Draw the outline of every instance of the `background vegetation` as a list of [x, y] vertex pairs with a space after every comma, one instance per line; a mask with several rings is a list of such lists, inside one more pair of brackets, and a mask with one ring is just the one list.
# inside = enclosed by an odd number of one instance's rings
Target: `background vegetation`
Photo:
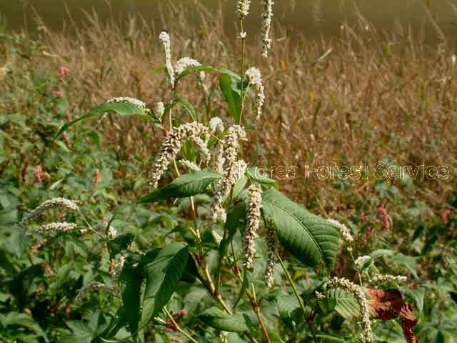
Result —
[[[143, 251], [166, 244], [168, 233], [179, 226], [178, 210], [166, 203], [153, 206], [133, 206], [132, 201], [147, 193], [146, 177], [163, 137], [163, 131], [138, 119], [120, 119], [112, 116], [81, 123], [53, 142], [53, 138], [62, 125], [110, 97], [129, 96], [148, 101], [152, 109], [157, 101], [169, 101], [165, 78], [158, 67], [164, 64], [157, 30], [137, 18], [103, 24], [93, 15], [72, 36], [50, 31], [41, 23], [39, 38], [5, 31], [0, 32], [0, 258], [0, 339], [6, 342], [93, 342], [106, 331], [122, 302], [117, 284], [112, 278], [115, 244], [103, 230], [109, 220], [123, 238], [134, 237], [136, 250]], [[244, 145], [245, 159], [272, 171], [270, 177], [280, 179], [280, 190], [313, 212], [346, 223], [355, 237], [353, 256], [371, 255], [382, 272], [409, 276], [403, 294], [413, 306], [418, 322], [415, 329], [420, 342], [454, 342], [456, 338], [456, 245], [457, 198], [455, 172], [457, 165], [457, 95], [455, 48], [445, 40], [434, 46], [425, 45], [414, 32], [380, 33], [361, 17], [359, 22], [342, 26], [339, 37], [310, 42], [298, 33], [275, 28], [274, 47], [268, 60], [261, 60], [254, 32], [247, 49], [250, 64], [260, 66], [267, 96], [262, 120], [247, 122], [249, 142]], [[236, 69], [239, 62], [237, 42], [227, 39], [221, 25], [221, 14], [207, 13], [201, 8], [201, 27], [189, 25], [184, 12], [175, 14], [171, 28], [175, 57], [192, 56], [206, 64]], [[208, 307], [206, 290], [182, 284], [167, 307], [171, 314], [162, 318], [164, 322], [149, 329], [156, 342], [186, 340], [170, 319], [195, 330], [199, 341], [213, 341], [221, 332], [206, 327], [197, 314]], [[83, 226], [87, 222], [105, 238], [73, 232], [50, 237], [31, 234], [17, 226], [26, 211], [55, 196], [78, 200], [83, 213], [73, 214], [49, 213], [53, 218], [71, 220]], [[262, 292], [265, 314], [274, 341], [308, 342], [306, 324], [293, 316], [298, 305], [290, 300], [284, 274], [278, 270], [278, 286], [272, 293]], [[207, 75], [207, 93], [191, 82], [181, 82], [179, 90], [200, 112], [201, 118], [229, 118], [217, 75]], [[376, 177], [374, 167], [380, 161], [389, 166], [446, 166], [450, 172], [448, 179], [413, 177]], [[338, 314], [327, 317], [323, 310], [319, 321], [322, 342], [338, 341], [338, 337], [356, 337], [357, 325]], [[291, 257], [287, 266], [304, 299], [319, 288], [320, 276]], [[306, 169], [322, 166], [355, 166], [366, 165], [369, 173], [353, 179], [306, 177]], [[404, 342], [400, 326], [396, 321], [376, 321], [375, 328], [379, 341]], [[352, 257], [342, 248], [332, 274], [353, 278]], [[295, 167], [295, 177], [284, 178], [278, 166]], [[176, 118], [185, 118], [188, 113], [176, 111]], [[227, 341], [241, 339], [230, 334]]]

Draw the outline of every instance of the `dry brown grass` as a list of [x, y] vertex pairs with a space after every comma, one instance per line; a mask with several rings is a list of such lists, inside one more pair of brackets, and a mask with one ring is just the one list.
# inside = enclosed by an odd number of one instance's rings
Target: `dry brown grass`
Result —
[[[264, 165], [298, 167], [295, 179], [283, 182], [282, 189], [297, 199], [319, 207], [321, 211], [331, 211], [341, 205], [350, 208], [376, 194], [373, 170], [375, 163], [389, 157], [395, 159], [398, 165], [425, 165], [450, 167], [452, 176], [446, 181], [416, 181], [416, 188], [402, 188], [406, 197], [423, 200], [437, 210], [444, 205], [446, 197], [455, 190], [455, 178], [457, 147], [457, 65], [451, 64], [451, 56], [456, 51], [445, 44], [435, 47], [425, 45], [411, 33], [381, 34], [362, 20], [359, 24], [343, 28], [339, 37], [308, 42], [301, 34], [287, 34], [278, 27], [271, 57], [266, 61], [260, 59], [260, 50], [254, 42], [255, 33], [250, 33], [252, 41], [247, 53], [249, 65], [259, 66], [264, 76], [267, 98], [264, 115], [260, 123], [249, 122], [253, 144], [245, 148], [254, 162]], [[103, 25], [95, 16], [88, 16], [87, 22], [72, 36], [42, 28], [40, 41], [44, 46], [43, 53], [17, 63], [15, 68], [25, 70], [38, 66], [54, 70], [63, 64], [72, 70], [68, 92], [69, 98], [83, 110], [114, 96], [134, 96], [151, 104], [168, 98], [163, 73], [154, 74], [150, 71], [164, 62], [157, 36], [163, 26], [153, 27], [140, 19], [130, 19], [121, 25], [113, 21]], [[221, 13], [211, 15], [201, 9], [201, 25], [192, 25], [186, 17], [186, 11], [176, 11], [173, 18], [164, 18], [171, 33], [174, 58], [185, 56], [193, 57], [206, 64], [238, 70], [238, 46], [229, 40], [224, 32]], [[155, 153], [162, 132], [154, 132], [148, 137], [143, 136], [140, 122], [119, 121], [104, 128], [110, 147], [121, 151], [124, 158], [142, 157], [146, 163]], [[368, 179], [354, 180], [349, 185], [349, 193], [336, 189], [332, 181], [305, 178], [305, 166], [356, 165], [367, 164], [371, 173]], [[190, 80], [178, 90], [180, 95], [187, 98], [208, 117], [215, 116], [227, 117], [226, 108], [217, 94], [212, 95], [212, 105], [207, 105], [206, 99]], [[214, 75], [209, 81], [216, 87], [219, 80]], [[330, 49], [329, 55], [319, 58]]]

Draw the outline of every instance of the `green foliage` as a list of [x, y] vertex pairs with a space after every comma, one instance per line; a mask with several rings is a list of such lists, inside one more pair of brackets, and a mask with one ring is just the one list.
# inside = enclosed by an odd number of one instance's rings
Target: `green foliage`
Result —
[[323, 265], [329, 272], [335, 262], [339, 236], [338, 230], [336, 226], [327, 220], [321, 218], [308, 212], [308, 211], [292, 201], [273, 188], [263, 193], [262, 200], [263, 212], [267, 221], [276, 228], [279, 239], [286, 249], [305, 265], [313, 267]]
[[145, 203], [156, 202], [170, 198], [180, 198], [193, 196], [204, 192], [210, 184], [221, 178], [220, 174], [210, 170], [203, 170], [180, 176], [172, 181], [170, 184], [151, 193], [139, 199], [137, 203]]
[[[146, 133], [146, 126], [136, 124], [143, 119], [151, 131], [171, 130], [189, 119], [207, 125], [211, 110], [196, 107], [179, 92], [181, 88], [170, 89], [165, 115], [158, 119], [147, 108], [130, 103], [105, 103], [72, 119], [67, 116], [73, 109], [64, 84], [53, 71], [32, 70], [22, 81], [27, 91], [27, 105], [20, 110], [5, 99], [0, 99], [7, 110], [0, 119], [0, 342], [167, 342], [180, 340], [194, 342], [359, 342], [360, 307], [353, 295], [342, 289], [324, 289], [330, 275], [344, 276], [364, 289], [397, 290], [405, 304], [411, 304], [418, 323], [414, 331], [421, 342], [454, 342], [457, 336], [453, 323], [457, 320], [456, 299], [457, 256], [455, 234], [457, 197], [451, 197], [446, 205], [450, 212], [440, 218], [431, 215], [424, 204], [409, 202], [402, 198], [402, 189], [387, 180], [374, 180], [371, 185], [379, 196], [356, 203], [352, 215], [344, 220], [348, 231], [355, 237], [353, 243], [340, 233], [342, 226], [312, 213], [280, 192], [277, 180], [261, 172], [263, 167], [251, 166], [238, 174], [226, 193], [222, 195], [220, 186], [232, 172], [225, 163], [223, 172], [213, 172], [214, 160], [207, 165], [199, 161], [191, 140], [186, 141], [178, 155], [207, 169], [188, 173], [174, 164], [165, 173], [165, 187], [147, 191], [144, 171], [154, 159], [141, 154], [125, 158], [123, 129], [117, 142], [102, 143], [101, 136], [110, 134], [110, 130], [92, 119], [108, 116], [112, 123], [118, 119], [114, 114], [130, 118], [121, 122]], [[220, 108], [228, 109], [230, 118], [224, 118], [224, 125], [237, 124], [254, 127], [245, 102], [255, 92], [243, 78], [244, 59], [239, 74], [226, 69], [204, 65], [187, 69], [177, 76], [176, 83], [195, 73], [206, 72], [218, 79], [206, 93], [205, 104], [215, 99], [225, 101]], [[25, 227], [21, 221], [27, 212], [52, 197], [68, 197], [78, 202], [79, 211], [68, 213], [52, 208], [36, 217]], [[373, 324], [376, 342], [405, 342], [398, 317], [389, 321], [378, 318]], [[261, 215], [252, 246], [247, 246], [247, 236], [253, 225], [252, 202], [246, 189], [254, 185], [261, 187]], [[371, 279], [382, 274], [407, 274], [409, 283], [370, 284]], [[72, 232], [39, 232], [42, 225], [55, 222], [77, 224]], [[219, 130], [204, 139], [216, 157], [215, 145], [226, 138], [227, 130]], [[281, 262], [272, 264], [273, 286], [269, 289], [264, 282], [266, 268], [279, 255]], [[361, 196], [351, 192], [348, 182], [338, 181], [335, 186], [353, 200]], [[266, 235], [272, 227], [280, 244], [273, 253]], [[234, 159], [251, 158], [252, 152], [242, 150], [244, 142], [236, 142], [240, 151]], [[255, 250], [253, 268], [245, 268], [246, 255], [250, 248]], [[218, 210], [227, 215], [223, 221], [212, 218]], [[56, 88], [63, 88], [62, 95], [52, 95]], [[329, 209], [322, 206], [314, 210], [324, 213]], [[409, 179], [403, 186], [415, 189]], [[161, 66], [154, 71], [167, 71]]]

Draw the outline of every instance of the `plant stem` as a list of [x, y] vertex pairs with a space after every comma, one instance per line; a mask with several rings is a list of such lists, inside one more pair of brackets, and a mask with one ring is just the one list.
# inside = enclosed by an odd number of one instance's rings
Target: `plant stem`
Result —
[[260, 301], [257, 301], [255, 292], [255, 288], [253, 284], [251, 284], [252, 292], [250, 295], [248, 291], [248, 296], [250, 299], [251, 304], [261, 326], [266, 342], [267, 343], [271, 343], [271, 338], [270, 340], [269, 336], [265, 323], [261, 314], [260, 307]]
[[243, 79], [244, 72], [245, 56], [245, 44], [246, 46], [245, 38], [244, 25], [244, 21], [241, 17], [240, 22], [240, 29], [241, 35], [240, 33], [241, 45], [241, 56], [240, 67], [241, 87], [241, 101], [240, 116], [239, 121], [237, 124], [241, 125], [244, 107], [244, 100], [243, 102], [244, 95], [244, 91], [243, 86], [244, 88]]
[[305, 320], [308, 324], [315, 343], [318, 343], [318, 338], [317, 340], [315, 329], [312, 322], [308, 320], [306, 314], [306, 309], [303, 300], [299, 294], [297, 289], [293, 281], [282, 260], [278, 252], [276, 252], [276, 256], [281, 265], [282, 268], [293, 290], [294, 294], [298, 301], [301, 309], [302, 309]]
[[187, 338], [192, 342], [194, 343], [198, 343], [190, 334], [183, 330], [175, 320], [171, 314], [170, 314], [166, 308], [164, 308], [164, 312], [165, 312], [168, 318], [172, 324], [174, 328]]

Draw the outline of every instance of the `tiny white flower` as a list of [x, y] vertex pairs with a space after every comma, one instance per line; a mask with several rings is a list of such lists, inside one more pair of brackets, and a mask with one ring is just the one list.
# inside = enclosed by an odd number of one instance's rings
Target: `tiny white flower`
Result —
[[242, 19], [248, 15], [249, 13], [250, 6], [251, 2], [251, 0], [238, 0], [237, 3], [236, 11], [239, 18]]
[[159, 36], [159, 39], [162, 43], [164, 51], [165, 59], [165, 64], [169, 78], [172, 89], [175, 85], [175, 73], [171, 60], [171, 43], [170, 36], [167, 31], [162, 31]]
[[245, 75], [249, 83], [249, 85], [253, 86], [257, 93], [256, 98], [256, 110], [257, 114], [256, 119], [259, 119], [262, 113], [262, 111], [265, 100], [264, 86], [263, 86], [261, 73], [259, 69], [254, 67], [252, 67], [247, 70], [246, 69]]
[[263, 19], [262, 26], [262, 56], [266, 58], [271, 47], [271, 41], [270, 35], [271, 23], [273, 15], [273, 6], [274, 2], [271, 0], [263, 0], [263, 11], [262, 15]]
[[163, 102], [157, 102], [155, 108], [155, 114], [160, 120], [163, 116], [165, 111], [165, 106]]
[[222, 132], [224, 129], [224, 125], [222, 119], [218, 117], [214, 117], [210, 119], [209, 123], [209, 127], [212, 132]]
[[363, 289], [359, 286], [355, 284], [344, 278], [339, 278], [335, 277], [330, 279], [328, 283], [328, 287], [333, 288], [340, 288], [352, 294], [355, 298], [360, 307], [360, 326], [362, 330], [361, 335], [363, 339], [370, 343], [374, 342], [371, 323], [370, 318], [370, 313], [369, 304], [365, 293]]
[[[262, 199], [261, 195], [262, 191], [260, 186], [252, 184], [248, 189], [248, 205], [246, 223], [247, 221], [244, 240], [245, 263], [244, 264], [248, 269], [252, 268], [254, 260], [255, 250], [255, 240], [258, 236], [257, 231], [259, 227], [260, 220], [261, 214], [261, 205]], [[271, 274], [266, 277], [271, 279]]]

